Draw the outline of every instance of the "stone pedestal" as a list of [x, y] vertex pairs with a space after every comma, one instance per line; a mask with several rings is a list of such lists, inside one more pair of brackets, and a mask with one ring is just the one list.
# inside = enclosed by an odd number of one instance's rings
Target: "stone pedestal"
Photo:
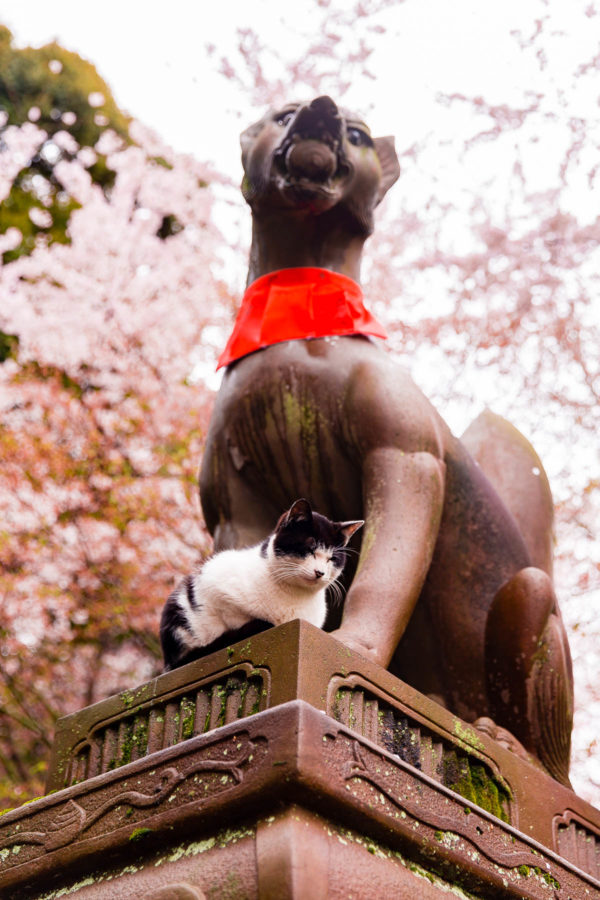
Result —
[[49, 795], [0, 818], [0, 896], [10, 898], [144, 898], [149, 900], [331, 898], [440, 898], [451, 890], [456, 896], [571, 899], [600, 898], [600, 812], [540, 771], [387, 673], [306, 623], [295, 622], [269, 631], [59, 721], [49, 780]]

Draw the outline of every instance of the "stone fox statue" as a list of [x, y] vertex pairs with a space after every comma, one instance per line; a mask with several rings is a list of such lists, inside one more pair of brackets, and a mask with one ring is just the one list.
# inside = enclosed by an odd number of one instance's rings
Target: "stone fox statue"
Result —
[[365, 519], [359, 557], [347, 580], [348, 590], [341, 620], [329, 622], [336, 637], [461, 716], [513, 741], [511, 745], [567, 786], [573, 705], [570, 654], [551, 579], [552, 503], [541, 463], [523, 436], [498, 417], [484, 413], [459, 441], [408, 375], [370, 338], [381, 329], [363, 307], [358, 283], [362, 248], [373, 227], [373, 210], [400, 173], [392, 138], [373, 139], [361, 118], [321, 96], [309, 103], [292, 103], [269, 113], [242, 134], [243, 194], [252, 210], [253, 230], [248, 283], [250, 293], [222, 362], [227, 365], [211, 422], [200, 477], [202, 509], [217, 550], [251, 545], [264, 538], [280, 510], [298, 496], [307, 497], [332, 520]]

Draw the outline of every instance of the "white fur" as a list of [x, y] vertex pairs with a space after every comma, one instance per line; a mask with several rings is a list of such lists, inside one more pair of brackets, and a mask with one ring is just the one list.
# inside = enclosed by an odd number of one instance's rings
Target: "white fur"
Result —
[[[342, 571], [329, 560], [330, 550], [318, 546], [314, 553], [305, 558], [286, 557], [277, 556], [273, 550], [274, 536], [268, 542], [266, 558], [261, 555], [261, 544], [250, 548], [224, 551], [210, 558], [193, 578], [194, 593], [198, 609], [192, 608], [188, 602], [185, 584], [180, 585], [175, 596], [192, 629], [192, 633], [180, 628], [176, 637], [188, 648], [209, 644], [225, 631], [238, 628], [253, 619], [263, 619], [277, 625], [300, 617], [318, 627], [323, 627], [326, 614], [325, 590]], [[323, 572], [322, 578], [315, 575], [317, 571]]]

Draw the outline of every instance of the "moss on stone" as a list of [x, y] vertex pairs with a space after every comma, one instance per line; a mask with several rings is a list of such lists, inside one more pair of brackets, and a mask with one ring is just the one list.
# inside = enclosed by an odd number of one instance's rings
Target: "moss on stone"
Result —
[[121, 692], [119, 696], [122, 703], [128, 708], [132, 705], [135, 699], [135, 696], [132, 691], [126, 690]]
[[138, 758], [146, 754], [148, 745], [148, 724], [145, 718], [139, 717], [134, 724], [131, 739], [131, 749], [132, 753], [135, 746]]
[[[343, 837], [345, 842], [352, 842], [363, 846], [367, 852], [378, 857], [396, 860], [407, 869], [417, 876], [426, 880], [431, 884], [438, 886], [442, 891], [465, 900], [474, 900], [474, 896], [455, 884], [452, 884], [434, 872], [426, 869], [421, 865], [405, 857], [398, 851], [394, 850], [370, 837], [364, 836], [347, 828], [336, 826], [333, 831], [328, 828], [328, 832], [332, 837], [336, 834]], [[452, 832], [446, 832], [438, 831], [439, 840], [454, 843], [459, 837]]]
[[116, 765], [124, 765], [130, 762], [131, 760], [133, 744], [133, 723], [127, 722], [125, 726], [125, 736], [121, 748], [120, 756], [116, 762]]
[[488, 772], [483, 764], [474, 762], [466, 757], [460, 757], [454, 753], [450, 753], [443, 759], [443, 783], [452, 790], [471, 802], [491, 813], [503, 821], [509, 822], [509, 795], [505, 788]]
[[319, 411], [312, 407], [306, 398], [303, 403], [292, 390], [284, 390], [282, 399], [284, 416], [289, 430], [295, 438], [299, 436], [305, 459], [312, 463], [315, 459], [317, 452]]
[[133, 830], [128, 839], [128, 840], [133, 842], [141, 840], [149, 834], [152, 833], [152, 829], [145, 827], [140, 827]]
[[184, 698], [181, 702], [181, 713], [182, 717], [181, 722], [181, 736], [182, 740], [186, 740], [193, 736], [195, 720], [195, 705], [194, 701], [188, 698]]
[[455, 719], [453, 729], [455, 736], [470, 747], [483, 751], [485, 749], [483, 742], [475, 729], [469, 726], [457, 719]]

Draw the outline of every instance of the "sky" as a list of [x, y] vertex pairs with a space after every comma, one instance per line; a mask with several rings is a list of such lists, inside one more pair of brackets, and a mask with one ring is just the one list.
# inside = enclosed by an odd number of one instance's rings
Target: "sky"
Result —
[[[21, 3], [0, 0], [0, 20], [12, 30], [17, 44], [39, 46], [54, 39], [93, 62], [112, 89], [118, 103], [132, 115], [153, 127], [175, 148], [215, 162], [228, 173], [239, 175], [237, 141], [247, 100], [217, 74], [221, 56], [235, 57], [235, 30], [252, 23], [267, 45], [297, 49], [310, 36], [317, 11], [317, 0], [301, 0], [286, 6], [274, 0], [226, 0], [210, 5], [192, 0], [173, 0], [168, 4], [154, 0], [106, 0], [93, 8], [102, 15], [91, 15], [91, 7], [80, 0], [29, 0]], [[440, 125], [436, 97], [439, 91], [483, 94], [494, 103], [519, 98], [525, 85], [535, 88], [539, 73], [531, 57], [524, 55], [511, 31], [521, 28], [531, 32], [542, 7], [540, 0], [506, 0], [501, 4], [482, 3], [478, 0], [426, 0], [394, 3], [378, 19], [383, 29], [371, 64], [375, 78], [352, 86], [348, 104], [363, 110], [372, 106], [369, 121], [375, 131], [394, 132], [400, 144], [410, 144]], [[560, 65], [567, 65], [575, 44], [563, 42], [553, 77], [560, 78]], [[553, 14], [571, 7], [569, 0], [557, 0]], [[577, 35], [578, 53], [586, 52], [586, 34]], [[352, 4], [338, 0], [333, 5], [347, 10]]]
[[[488, 191], [491, 169], [499, 206], [507, 194], [513, 173], [513, 155], [502, 142], [489, 143], [463, 161], [464, 136], [489, 126], [490, 120], [482, 115], [476, 124], [471, 105], [456, 103], [445, 109], [439, 104], [439, 94], [481, 96], [493, 104], [526, 107], [534, 94], [545, 96], [542, 115], [559, 113], [558, 123], [535, 123], [538, 133], [547, 128], [543, 149], [522, 130], [521, 162], [530, 188], [542, 191], [554, 182], [568, 133], [561, 125], [570, 115], [597, 116], [597, 89], [593, 78], [579, 78], [577, 90], [565, 99], [563, 87], [579, 61], [594, 57], [599, 38], [595, 17], [589, 17], [590, 0], [509, 0], [494, 4], [471, 0], [390, 0], [388, 7], [371, 20], [381, 31], [368, 37], [375, 50], [368, 64], [373, 78], [355, 78], [342, 104], [366, 115], [373, 134], [394, 134], [399, 151], [430, 141], [433, 151], [419, 155], [423, 172], [401, 180], [385, 203], [398, 207], [417, 206], [426, 183], [436, 176], [440, 192], [457, 207], [475, 187]], [[317, 35], [325, 4], [347, 18], [356, 0], [298, 0], [285, 6], [278, 0], [223, 0], [211, 5], [193, 0], [172, 0], [168, 5], [154, 0], [106, 0], [93, 8], [79, 0], [26, 0], [0, 0], [0, 21], [12, 29], [17, 46], [40, 46], [54, 39], [92, 62], [108, 83], [121, 109], [155, 129], [170, 146], [213, 164], [238, 185], [241, 175], [238, 135], [244, 127], [264, 113], [264, 107], [249, 107], [248, 94], [219, 73], [224, 60], [238, 66], [237, 31], [251, 24], [266, 47], [261, 57], [267, 79], [282, 72], [275, 55], [299, 54]], [[583, 177], [571, 179], [569, 203], [585, 220], [595, 220], [600, 198]], [[535, 32], [543, 18], [547, 60], [541, 60], [521, 43]]]

